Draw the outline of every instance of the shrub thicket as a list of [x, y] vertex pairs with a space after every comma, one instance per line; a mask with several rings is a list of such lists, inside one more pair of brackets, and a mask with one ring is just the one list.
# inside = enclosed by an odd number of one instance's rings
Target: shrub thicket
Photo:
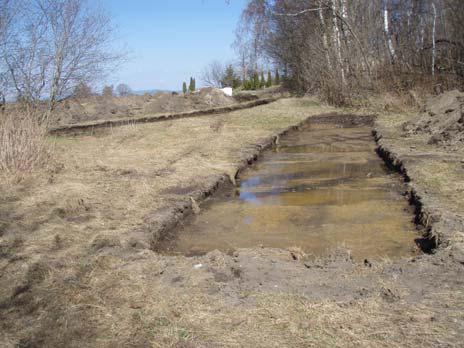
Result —
[[50, 160], [51, 152], [51, 147], [46, 138], [46, 127], [37, 121], [42, 118], [30, 111], [17, 111], [0, 114], [0, 173], [6, 175], [13, 176], [20, 179], [34, 170], [44, 165]]

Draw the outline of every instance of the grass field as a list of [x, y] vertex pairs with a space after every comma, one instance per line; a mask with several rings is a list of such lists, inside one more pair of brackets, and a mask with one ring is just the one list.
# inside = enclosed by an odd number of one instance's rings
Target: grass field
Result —
[[[464, 305], [462, 265], [442, 256], [423, 255], [413, 259], [356, 264], [350, 259], [346, 251], [340, 250], [326, 258], [309, 261], [303, 256], [295, 261], [289, 250], [261, 249], [246, 249], [227, 255], [217, 252], [194, 258], [164, 256], [149, 250], [149, 235], [165, 212], [184, 203], [188, 197], [225, 174], [233, 177], [241, 162], [256, 151], [257, 143], [311, 116], [335, 111], [309, 98], [289, 98], [264, 106], [225, 114], [108, 129], [93, 135], [49, 138], [54, 147], [53, 160], [47, 167], [19, 184], [1, 184], [0, 201], [0, 345], [7, 347], [371, 347], [458, 347], [464, 338]], [[437, 185], [436, 194], [452, 195], [441, 183], [443, 176], [435, 180], [431, 176], [423, 179], [426, 185]], [[446, 169], [443, 164], [437, 164], [434, 174]]]

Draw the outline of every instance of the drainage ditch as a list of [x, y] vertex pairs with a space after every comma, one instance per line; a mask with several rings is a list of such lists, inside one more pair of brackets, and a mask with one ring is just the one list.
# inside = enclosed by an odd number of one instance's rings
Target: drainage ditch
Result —
[[276, 248], [299, 248], [307, 254], [317, 257], [323, 256], [340, 247], [349, 249], [355, 259], [365, 259], [396, 258], [411, 255], [418, 252], [415, 241], [419, 236], [414, 220], [414, 209], [404, 197], [405, 186], [401, 175], [387, 166], [376, 152], [376, 144], [372, 135], [372, 118], [346, 115], [337, 115], [312, 118], [297, 130], [291, 131], [281, 137], [276, 145], [262, 154], [259, 160], [241, 172], [235, 187], [225, 185], [203, 203], [199, 214], [188, 216], [162, 241], [157, 249], [163, 253], [188, 256], [201, 255], [216, 249], [226, 252], [231, 252], [239, 248], [269, 247]]

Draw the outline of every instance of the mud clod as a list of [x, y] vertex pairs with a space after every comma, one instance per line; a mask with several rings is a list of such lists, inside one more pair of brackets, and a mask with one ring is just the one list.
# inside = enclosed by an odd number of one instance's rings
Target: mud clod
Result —
[[381, 295], [384, 300], [389, 303], [392, 303], [399, 300], [400, 298], [400, 296], [393, 292], [391, 289], [387, 288], [382, 288], [381, 291]]
[[240, 267], [231, 267], [231, 269], [232, 273], [235, 278], [241, 278], [242, 276], [243, 271], [242, 270]]

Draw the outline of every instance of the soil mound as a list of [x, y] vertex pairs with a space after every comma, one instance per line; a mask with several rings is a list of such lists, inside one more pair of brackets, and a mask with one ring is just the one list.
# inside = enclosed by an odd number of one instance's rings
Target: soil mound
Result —
[[110, 97], [96, 96], [79, 99], [69, 99], [62, 103], [58, 108], [58, 124], [71, 124], [89, 121], [134, 117], [148, 114], [167, 113], [177, 113], [231, 105], [238, 102], [235, 98], [226, 96], [223, 92], [210, 88], [206, 88], [195, 92], [184, 95], [176, 93], [161, 92], [154, 95], [147, 94], [142, 96], [135, 95], [124, 97]]
[[235, 99], [227, 96], [221, 91], [210, 88], [206, 88], [196, 92], [184, 95], [167, 93], [159, 93], [153, 96], [149, 102], [143, 106], [144, 113], [180, 112], [197, 110], [230, 105], [236, 103]]
[[419, 115], [408, 122], [404, 126], [404, 130], [409, 134], [419, 134], [428, 135], [428, 144], [453, 145], [464, 145], [464, 93], [457, 90], [453, 90], [442, 94], [438, 96], [432, 97], [427, 100], [423, 110]]

